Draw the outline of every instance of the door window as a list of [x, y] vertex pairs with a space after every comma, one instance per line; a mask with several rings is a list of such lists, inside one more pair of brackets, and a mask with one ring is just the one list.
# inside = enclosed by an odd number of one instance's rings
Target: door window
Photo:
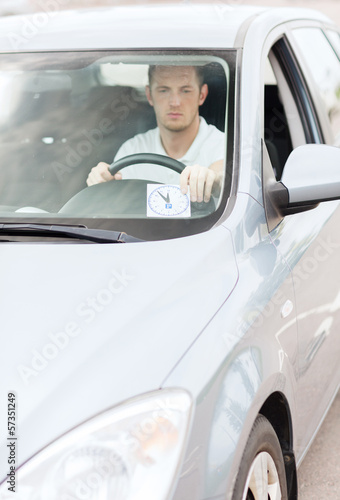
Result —
[[294, 30], [294, 37], [300, 49], [306, 64], [316, 85], [322, 104], [327, 115], [334, 135], [334, 143], [340, 145], [340, 65], [338, 57], [324, 34], [320, 29], [314, 28], [301, 28]]
[[264, 132], [263, 136], [276, 178], [280, 180], [286, 160], [293, 149], [303, 144], [323, 142], [320, 129], [312, 101], [293, 53], [287, 41], [284, 37], [277, 41], [268, 54], [265, 74], [264, 89]]

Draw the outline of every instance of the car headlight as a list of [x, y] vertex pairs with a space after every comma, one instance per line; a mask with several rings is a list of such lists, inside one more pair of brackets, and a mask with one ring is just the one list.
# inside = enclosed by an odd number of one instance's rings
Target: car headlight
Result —
[[[184, 449], [191, 418], [192, 400], [188, 393], [175, 389], [156, 391], [130, 400], [126, 403], [108, 410], [75, 428], [48, 446], [25, 464], [17, 472], [16, 500], [28, 500], [162, 500], [167, 498], [172, 488]], [[4, 483], [0, 489], [1, 499], [12, 499], [13, 493], [7, 490], [8, 483]]]

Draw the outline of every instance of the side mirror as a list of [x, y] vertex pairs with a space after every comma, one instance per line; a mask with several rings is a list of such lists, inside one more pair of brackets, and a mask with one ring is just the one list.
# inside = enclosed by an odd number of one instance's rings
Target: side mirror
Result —
[[340, 149], [332, 146], [315, 144], [308, 144], [296, 148], [290, 154], [284, 167], [281, 181], [277, 182], [268, 168], [268, 153], [263, 151], [263, 188], [264, 200], [269, 230], [273, 229], [284, 216], [315, 208], [321, 202], [340, 199]]
[[288, 205], [291, 209], [315, 204], [325, 201], [340, 199], [340, 149], [336, 147], [324, 145], [311, 144], [298, 147], [289, 156], [284, 168], [281, 181], [288, 191], [289, 198]]

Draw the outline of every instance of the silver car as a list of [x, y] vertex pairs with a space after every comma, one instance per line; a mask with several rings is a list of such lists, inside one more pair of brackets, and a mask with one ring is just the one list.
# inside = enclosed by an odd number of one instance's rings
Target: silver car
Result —
[[[325, 16], [312, 10], [232, 6], [226, 3], [132, 6], [59, 12], [61, 2], [49, 1], [41, 13], [0, 20], [0, 157], [1, 321], [2, 339], [0, 427], [0, 496], [2, 500], [289, 500], [297, 499], [297, 471], [338, 390], [340, 379], [340, 150], [340, 41], [338, 28]], [[145, 92], [150, 66], [199, 68], [208, 91], [199, 115], [222, 136], [223, 164], [219, 185], [204, 202], [179, 189], [184, 163], [148, 150], [113, 162], [123, 142], [156, 127], [155, 114]], [[122, 179], [87, 186], [88, 173], [101, 161], [110, 166], [111, 174], [121, 170]], [[170, 169], [175, 181], [161, 181], [161, 175]], [[131, 165], [142, 174], [123, 178]], [[142, 173], [145, 165], [151, 166], [151, 177]]]

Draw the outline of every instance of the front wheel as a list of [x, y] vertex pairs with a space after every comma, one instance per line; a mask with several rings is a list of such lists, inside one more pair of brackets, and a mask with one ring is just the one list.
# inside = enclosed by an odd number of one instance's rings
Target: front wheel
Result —
[[254, 424], [248, 440], [237, 477], [232, 500], [287, 500], [287, 488], [284, 462], [282, 452], [278, 438], [273, 428], [267, 419], [263, 416], [259, 415]]

